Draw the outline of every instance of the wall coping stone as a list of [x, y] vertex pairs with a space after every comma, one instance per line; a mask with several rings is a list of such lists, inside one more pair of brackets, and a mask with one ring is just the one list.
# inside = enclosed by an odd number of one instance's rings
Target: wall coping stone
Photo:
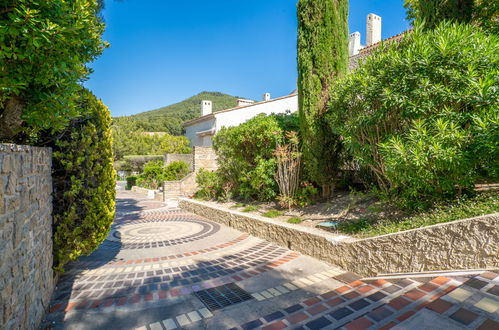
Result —
[[249, 219], [255, 220], [269, 224], [287, 228], [296, 231], [318, 236], [325, 239], [333, 244], [337, 244], [356, 241], [357, 239], [344, 235], [340, 235], [317, 229], [308, 227], [294, 225], [270, 218], [265, 217], [257, 215], [246, 213], [212, 205], [204, 202], [188, 198], [183, 197], [178, 200], [188, 201], [187, 202], [195, 204], [236, 215], [242, 217]]

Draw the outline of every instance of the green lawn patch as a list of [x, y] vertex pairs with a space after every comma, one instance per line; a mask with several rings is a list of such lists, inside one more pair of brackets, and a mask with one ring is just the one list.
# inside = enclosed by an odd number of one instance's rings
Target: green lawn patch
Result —
[[258, 207], [251, 205], [247, 206], [241, 211], [244, 212], [250, 212], [257, 211], [258, 209]]
[[300, 224], [302, 221], [303, 220], [299, 217], [292, 217], [288, 219], [287, 222], [293, 224]]
[[283, 215], [283, 212], [282, 212], [275, 210], [270, 210], [262, 214], [264, 217], [273, 218]]
[[461, 198], [450, 204], [442, 204], [424, 213], [411, 216], [401, 219], [387, 219], [381, 220], [374, 218], [363, 218], [354, 222], [345, 222], [340, 225], [337, 230], [344, 233], [364, 237], [369, 237], [382, 235], [407, 230], [419, 228], [437, 224], [489, 214], [499, 211], [499, 204], [497, 192], [482, 193], [474, 197]]

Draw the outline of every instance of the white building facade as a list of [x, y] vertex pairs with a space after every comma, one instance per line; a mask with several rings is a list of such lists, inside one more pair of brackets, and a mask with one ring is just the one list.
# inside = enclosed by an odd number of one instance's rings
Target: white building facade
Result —
[[212, 137], [224, 127], [228, 127], [237, 126], [260, 114], [277, 114], [292, 113], [298, 111], [298, 97], [296, 93], [273, 99], [272, 100], [269, 93], [265, 93], [262, 102], [240, 99], [237, 107], [220, 111], [215, 113], [212, 112], [212, 108], [211, 101], [201, 101], [201, 117], [184, 123], [186, 137], [189, 139], [191, 146], [212, 147]]

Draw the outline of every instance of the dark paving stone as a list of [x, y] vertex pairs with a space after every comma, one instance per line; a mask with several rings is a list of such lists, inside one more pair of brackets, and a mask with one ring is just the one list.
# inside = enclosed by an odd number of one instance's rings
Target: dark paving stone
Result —
[[284, 309], [288, 314], [294, 313], [295, 312], [301, 309], [303, 309], [303, 305], [302, 307], [300, 304], [297, 304], [293, 305], [289, 307]]
[[481, 289], [489, 283], [482, 281], [476, 278], [473, 278], [464, 283], [466, 285], [479, 290]]
[[377, 292], [373, 294], [366, 297], [368, 299], [374, 302], [376, 302], [386, 297], [388, 295], [381, 293], [383, 292]]
[[379, 322], [380, 321], [393, 314], [394, 313], [383, 305], [378, 308], [367, 314], [367, 316], [374, 320]]
[[334, 277], [334, 279], [347, 284], [361, 279], [362, 277], [354, 273], [350, 272], [345, 272], [347, 273], [344, 273]]
[[267, 315], [263, 317], [267, 322], [270, 322], [280, 318], [284, 317], [284, 314], [282, 312], [278, 311], [271, 314]]
[[364, 299], [361, 299], [353, 303], [348, 305], [351, 308], [357, 311], [358, 311], [370, 305], [370, 304], [371, 303]]
[[488, 319], [482, 323], [477, 329], [478, 330], [495, 330], [499, 329], [499, 322], [489, 319]]
[[487, 292], [494, 295], [499, 296], [499, 286], [497, 285], [496, 285], [491, 288], [487, 290]]
[[468, 325], [474, 321], [479, 315], [468, 310], [461, 308], [449, 317], [465, 325]]
[[340, 309], [339, 309], [329, 314], [330, 315], [337, 320], [339, 320], [353, 313], [353, 311], [345, 307]]
[[383, 288], [383, 292], [384, 291], [388, 293], [392, 294], [396, 292], [401, 290], [401, 288], [395, 285], [393, 285]]
[[259, 320], [256, 320], [249, 322], [242, 325], [241, 326], [242, 329], [244, 330], [248, 330], [257, 328], [263, 324], [264, 323]]
[[319, 329], [321, 329], [333, 323], [324, 317], [321, 317], [321, 318], [311, 321], [307, 323], [306, 324], [307, 327], [312, 330]]

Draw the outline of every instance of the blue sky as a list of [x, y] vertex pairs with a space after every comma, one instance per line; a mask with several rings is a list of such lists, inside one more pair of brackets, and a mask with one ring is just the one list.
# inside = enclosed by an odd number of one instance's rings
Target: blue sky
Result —
[[[296, 86], [296, 36], [297, 32], [296, 11], [297, 0], [198, 0], [183, 1], [162, 0], [106, 0], [106, 8], [103, 13], [108, 27], [103, 38], [111, 43], [111, 47], [91, 65], [94, 71], [86, 85], [109, 107], [113, 116], [128, 115], [154, 109], [177, 102], [203, 91], [218, 91], [237, 96], [260, 100], [264, 92], [270, 92], [273, 97], [288, 95]], [[383, 39], [408, 29], [402, 0], [350, 0], [349, 27], [351, 32], [358, 31], [362, 33], [362, 43], [365, 42], [365, 21], [368, 13], [375, 13], [383, 17]]]

